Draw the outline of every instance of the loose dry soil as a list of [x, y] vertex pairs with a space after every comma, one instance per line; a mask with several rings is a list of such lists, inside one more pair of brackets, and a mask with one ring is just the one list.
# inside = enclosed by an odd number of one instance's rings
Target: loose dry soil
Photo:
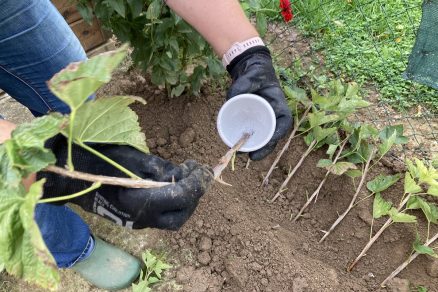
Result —
[[[347, 265], [360, 251], [368, 239], [371, 220], [371, 200], [366, 201], [354, 209], [336, 231], [322, 244], [317, 243], [323, 230], [327, 229], [348, 204], [354, 190], [354, 183], [345, 177], [331, 177], [323, 188], [316, 204], [296, 223], [290, 222], [290, 216], [296, 214], [306, 198], [317, 187], [325, 172], [315, 167], [318, 160], [324, 156], [324, 151], [312, 153], [290, 183], [288, 190], [273, 203], [267, 202], [276, 192], [291, 166], [296, 163], [306, 148], [300, 138], [292, 142], [289, 151], [275, 171], [268, 187], [262, 189], [259, 184], [275, 158], [275, 154], [260, 162], [251, 162], [246, 169], [247, 155], [239, 155], [236, 161], [236, 171], [227, 170], [222, 177], [233, 187], [216, 184], [203, 196], [195, 213], [179, 232], [152, 230], [133, 231], [121, 228], [95, 216], [81, 213], [97, 236], [117, 245], [138, 256], [147, 248], [151, 248], [156, 252], [164, 254], [175, 267], [165, 275], [166, 283], [157, 289], [163, 291], [179, 290], [192, 292], [213, 291], [418, 291], [409, 289], [423, 284], [431, 291], [438, 291], [438, 263], [421, 256], [410, 265], [389, 288], [381, 289], [378, 284], [408, 256], [415, 233], [414, 226], [395, 225], [390, 228], [351, 273], [346, 272]], [[195, 159], [205, 164], [214, 165], [227, 149], [217, 134], [215, 122], [218, 111], [224, 100], [223, 90], [212, 86], [206, 86], [200, 97], [185, 96], [171, 99], [166, 98], [164, 93], [151, 86], [143, 77], [134, 72], [120, 72], [102, 92], [108, 94], [132, 94], [144, 97], [149, 104], [134, 106], [147, 137], [151, 152], [179, 164], [187, 159]], [[91, 287], [71, 271], [62, 271], [62, 291], [100, 291]], [[42, 291], [3, 274], [0, 291]], [[383, 194], [386, 198], [395, 200], [402, 193], [402, 185], [398, 184], [390, 192]], [[371, 172], [370, 177], [383, 173], [389, 174], [394, 172], [391, 167], [380, 165]], [[362, 190], [361, 197], [367, 196], [367, 190]], [[375, 230], [384, 222], [377, 221]]]

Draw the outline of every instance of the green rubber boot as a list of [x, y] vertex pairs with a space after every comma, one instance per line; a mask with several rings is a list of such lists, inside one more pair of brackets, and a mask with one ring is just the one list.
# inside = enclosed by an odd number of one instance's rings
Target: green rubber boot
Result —
[[99, 288], [109, 290], [117, 290], [129, 287], [139, 276], [141, 268], [140, 262], [137, 258], [118, 248], [105, 242], [95, 236], [95, 244], [94, 249], [88, 258], [73, 265], [72, 269], [79, 273], [81, 276], [93, 285]]

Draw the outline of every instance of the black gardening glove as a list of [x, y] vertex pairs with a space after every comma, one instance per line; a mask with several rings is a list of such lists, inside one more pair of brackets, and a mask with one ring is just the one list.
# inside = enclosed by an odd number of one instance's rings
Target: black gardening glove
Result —
[[[177, 166], [156, 156], [143, 153], [129, 146], [93, 144], [92, 147], [136, 174], [142, 178], [165, 182], [176, 182], [171, 185], [159, 188], [143, 189], [133, 189], [115, 186], [104, 185], [98, 189], [87, 194], [69, 201], [80, 206], [85, 210], [102, 216], [118, 224], [135, 229], [139, 229], [147, 227], [175, 230], [181, 227], [191, 215], [195, 209], [201, 196], [207, 191], [212, 182], [212, 171], [208, 168], [193, 161], [189, 161]], [[78, 146], [73, 146], [73, 159], [75, 170], [94, 174], [121, 177], [127, 176], [106, 162]], [[43, 198], [57, 197], [72, 194], [89, 187], [92, 183], [71, 179], [47, 172], [40, 172], [37, 177], [46, 179]], [[66, 162], [67, 146], [66, 139], [59, 135], [48, 141], [47, 146], [56, 154], [58, 166], [64, 166]]]
[[291, 112], [287, 105], [284, 94], [281, 88], [273, 67], [270, 52], [265, 46], [257, 46], [247, 50], [233, 59], [226, 69], [230, 74], [233, 81], [227, 95], [227, 100], [239, 94], [250, 93], [258, 95], [267, 100], [274, 110], [276, 117], [276, 129], [270, 141], [262, 148], [249, 154], [252, 160], [261, 160], [273, 151], [278, 141], [285, 136], [292, 125], [293, 121]]

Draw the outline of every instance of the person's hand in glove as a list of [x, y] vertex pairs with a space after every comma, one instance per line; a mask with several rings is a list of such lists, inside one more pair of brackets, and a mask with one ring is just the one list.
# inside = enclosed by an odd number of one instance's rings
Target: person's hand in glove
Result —
[[[139, 229], [147, 227], [175, 230], [181, 227], [193, 213], [201, 196], [207, 191], [213, 180], [212, 172], [208, 167], [198, 164], [194, 161], [189, 161], [177, 166], [156, 156], [145, 154], [129, 146], [94, 144], [92, 147], [113, 160], [126, 167], [140, 177], [156, 181], [169, 182], [173, 181], [176, 183], [161, 188], [139, 189], [131, 189], [122, 187], [105, 185], [85, 195], [68, 201], [80, 206], [85, 210], [102, 216], [118, 224], [135, 229]], [[93, 174], [121, 177], [127, 176], [106, 162], [78, 146], [73, 146], [73, 160], [76, 170]], [[43, 198], [57, 197], [72, 194], [89, 187], [91, 183], [59, 176], [53, 173], [45, 172], [40, 172], [37, 179], [46, 178]], [[66, 138], [59, 135], [48, 141], [47, 145], [55, 154], [57, 158], [57, 165], [62, 166], [66, 164], [67, 150]], [[65, 200], [60, 203], [67, 203]]]
[[232, 84], [227, 94], [227, 100], [239, 94], [250, 93], [258, 95], [267, 100], [274, 110], [276, 117], [276, 129], [270, 141], [262, 148], [249, 154], [252, 160], [261, 160], [273, 151], [278, 141], [285, 136], [292, 125], [293, 121], [291, 111], [288, 107], [285, 97], [278, 80], [275, 74], [270, 53], [266, 46], [255, 46], [234, 57], [230, 63], [225, 67], [232, 78]]

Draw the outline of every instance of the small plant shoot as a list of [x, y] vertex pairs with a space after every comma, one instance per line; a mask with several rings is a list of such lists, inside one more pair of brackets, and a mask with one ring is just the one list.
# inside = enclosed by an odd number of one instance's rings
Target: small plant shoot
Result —
[[145, 268], [141, 271], [138, 283], [132, 285], [132, 292], [147, 292], [152, 291], [152, 286], [162, 281], [162, 273], [172, 268], [172, 266], [166, 263], [155, 255], [149, 250], [148, 250], [142, 254], [142, 258]]

